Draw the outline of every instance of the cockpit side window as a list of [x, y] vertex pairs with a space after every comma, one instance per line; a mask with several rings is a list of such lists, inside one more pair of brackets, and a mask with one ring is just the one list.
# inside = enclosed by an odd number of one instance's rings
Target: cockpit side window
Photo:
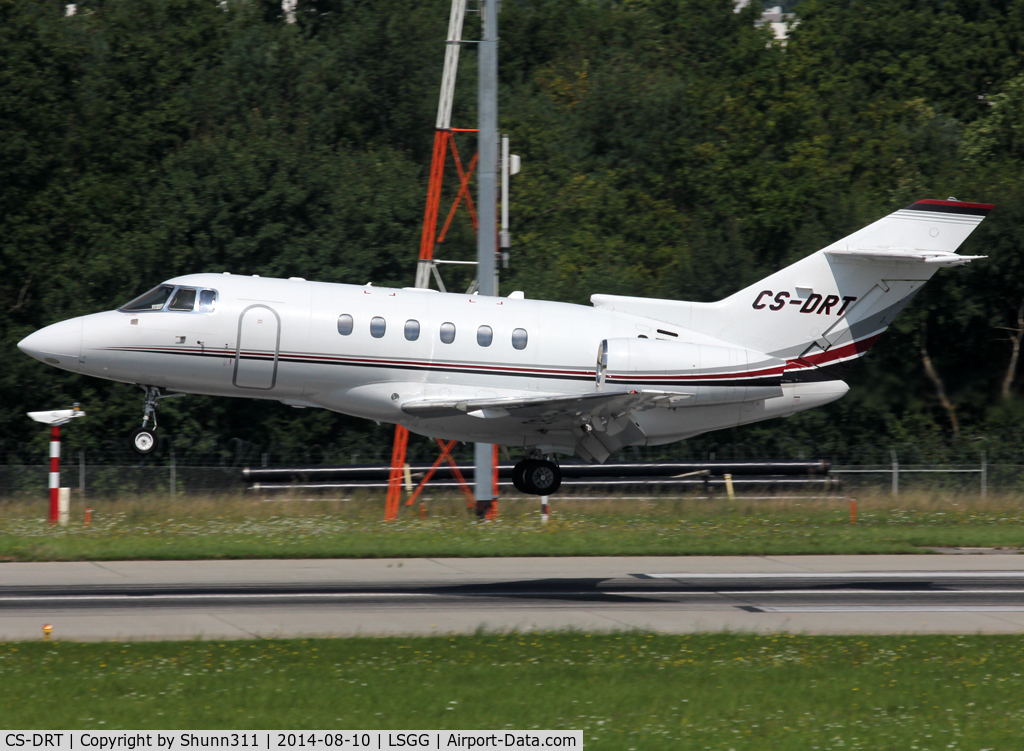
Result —
[[214, 311], [217, 298], [217, 291], [209, 289], [200, 290], [199, 297], [199, 312], [204, 313], [209, 313]]
[[196, 300], [197, 290], [192, 288], [180, 287], [175, 293], [168, 306], [168, 310], [173, 311], [186, 312], [190, 312], [194, 309]]
[[173, 285], [160, 285], [141, 295], [120, 308], [120, 310], [133, 312], [144, 311], [160, 310], [164, 307], [174, 288]]

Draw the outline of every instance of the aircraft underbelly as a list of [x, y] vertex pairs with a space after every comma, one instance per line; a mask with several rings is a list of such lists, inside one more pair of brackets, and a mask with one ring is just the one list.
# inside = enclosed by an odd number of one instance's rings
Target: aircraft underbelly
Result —
[[[657, 407], [635, 412], [630, 416], [645, 437], [629, 442], [633, 445], [660, 445], [711, 431], [788, 415], [826, 404], [843, 396], [849, 389], [843, 381], [829, 381], [783, 385], [781, 394], [767, 399], [665, 408]], [[415, 434], [467, 441], [492, 442], [510, 446], [529, 446], [546, 445], [566, 448], [576, 445], [579, 436], [561, 426], [544, 423], [544, 419], [517, 420], [511, 417], [488, 418], [465, 415], [420, 419], [410, 419], [406, 415], [388, 420], [402, 423]], [[389, 419], [381, 414], [377, 419]]]

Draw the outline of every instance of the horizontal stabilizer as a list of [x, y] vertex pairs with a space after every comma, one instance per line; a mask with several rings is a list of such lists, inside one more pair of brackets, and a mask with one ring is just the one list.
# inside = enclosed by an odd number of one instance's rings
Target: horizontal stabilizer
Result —
[[911, 262], [933, 264], [941, 266], [960, 266], [975, 260], [986, 258], [988, 256], [962, 256], [955, 253], [943, 251], [918, 251], [913, 249], [895, 248], [882, 249], [867, 248], [863, 249], [837, 249], [825, 251], [827, 255], [843, 260], [874, 262]]

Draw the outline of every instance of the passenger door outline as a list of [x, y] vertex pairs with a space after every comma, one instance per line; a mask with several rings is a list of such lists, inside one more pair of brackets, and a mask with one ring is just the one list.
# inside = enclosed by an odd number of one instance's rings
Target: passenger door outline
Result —
[[[272, 390], [276, 385], [280, 347], [281, 331], [281, 318], [274, 309], [264, 304], [253, 304], [243, 310], [239, 317], [236, 345], [235, 365], [233, 374], [232, 383], [235, 387], [260, 390]], [[243, 328], [247, 315], [257, 309], [264, 309], [273, 315], [276, 328], [272, 365], [270, 371], [269, 385], [250, 385], [250, 381], [260, 384], [266, 383], [266, 369], [259, 366], [267, 360], [250, 357], [247, 365], [242, 366]], [[257, 321], [249, 325], [262, 325], [262, 321]], [[240, 370], [243, 383], [239, 383]], [[250, 339], [254, 338], [250, 332]]]

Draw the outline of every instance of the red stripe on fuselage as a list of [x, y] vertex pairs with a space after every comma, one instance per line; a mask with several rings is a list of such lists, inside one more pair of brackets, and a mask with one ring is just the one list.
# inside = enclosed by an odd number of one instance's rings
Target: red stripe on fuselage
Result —
[[[548, 368], [529, 368], [506, 365], [487, 365], [468, 363], [456, 363], [432, 361], [396, 360], [314, 354], [280, 353], [277, 358], [279, 362], [303, 362], [347, 364], [386, 367], [391, 366], [412, 368], [429, 367], [437, 369], [472, 370], [480, 372], [509, 373], [527, 375], [547, 375], [577, 377], [595, 377], [595, 371]], [[782, 375], [787, 366], [780, 365], [753, 371], [738, 371], [710, 374], [643, 375], [639, 374], [608, 374], [617, 380], [637, 380], [692, 381], [758, 378]], [[138, 352], [203, 355], [236, 356], [235, 350], [225, 350], [170, 347], [123, 347], [118, 349]], [[237, 356], [271, 360], [275, 356], [270, 352], [242, 351]]]
[[787, 369], [794, 370], [817, 367], [847, 358], [860, 356], [867, 352], [881, 336], [885, 332], [880, 332], [864, 339], [847, 344], [835, 349], [831, 349], [821, 353], [787, 361]]
[[958, 206], [966, 208], [973, 208], [991, 210], [995, 207], [993, 204], [974, 203], [931, 199], [923, 199], [915, 202], [915, 204], [943, 205], [946, 206]]

